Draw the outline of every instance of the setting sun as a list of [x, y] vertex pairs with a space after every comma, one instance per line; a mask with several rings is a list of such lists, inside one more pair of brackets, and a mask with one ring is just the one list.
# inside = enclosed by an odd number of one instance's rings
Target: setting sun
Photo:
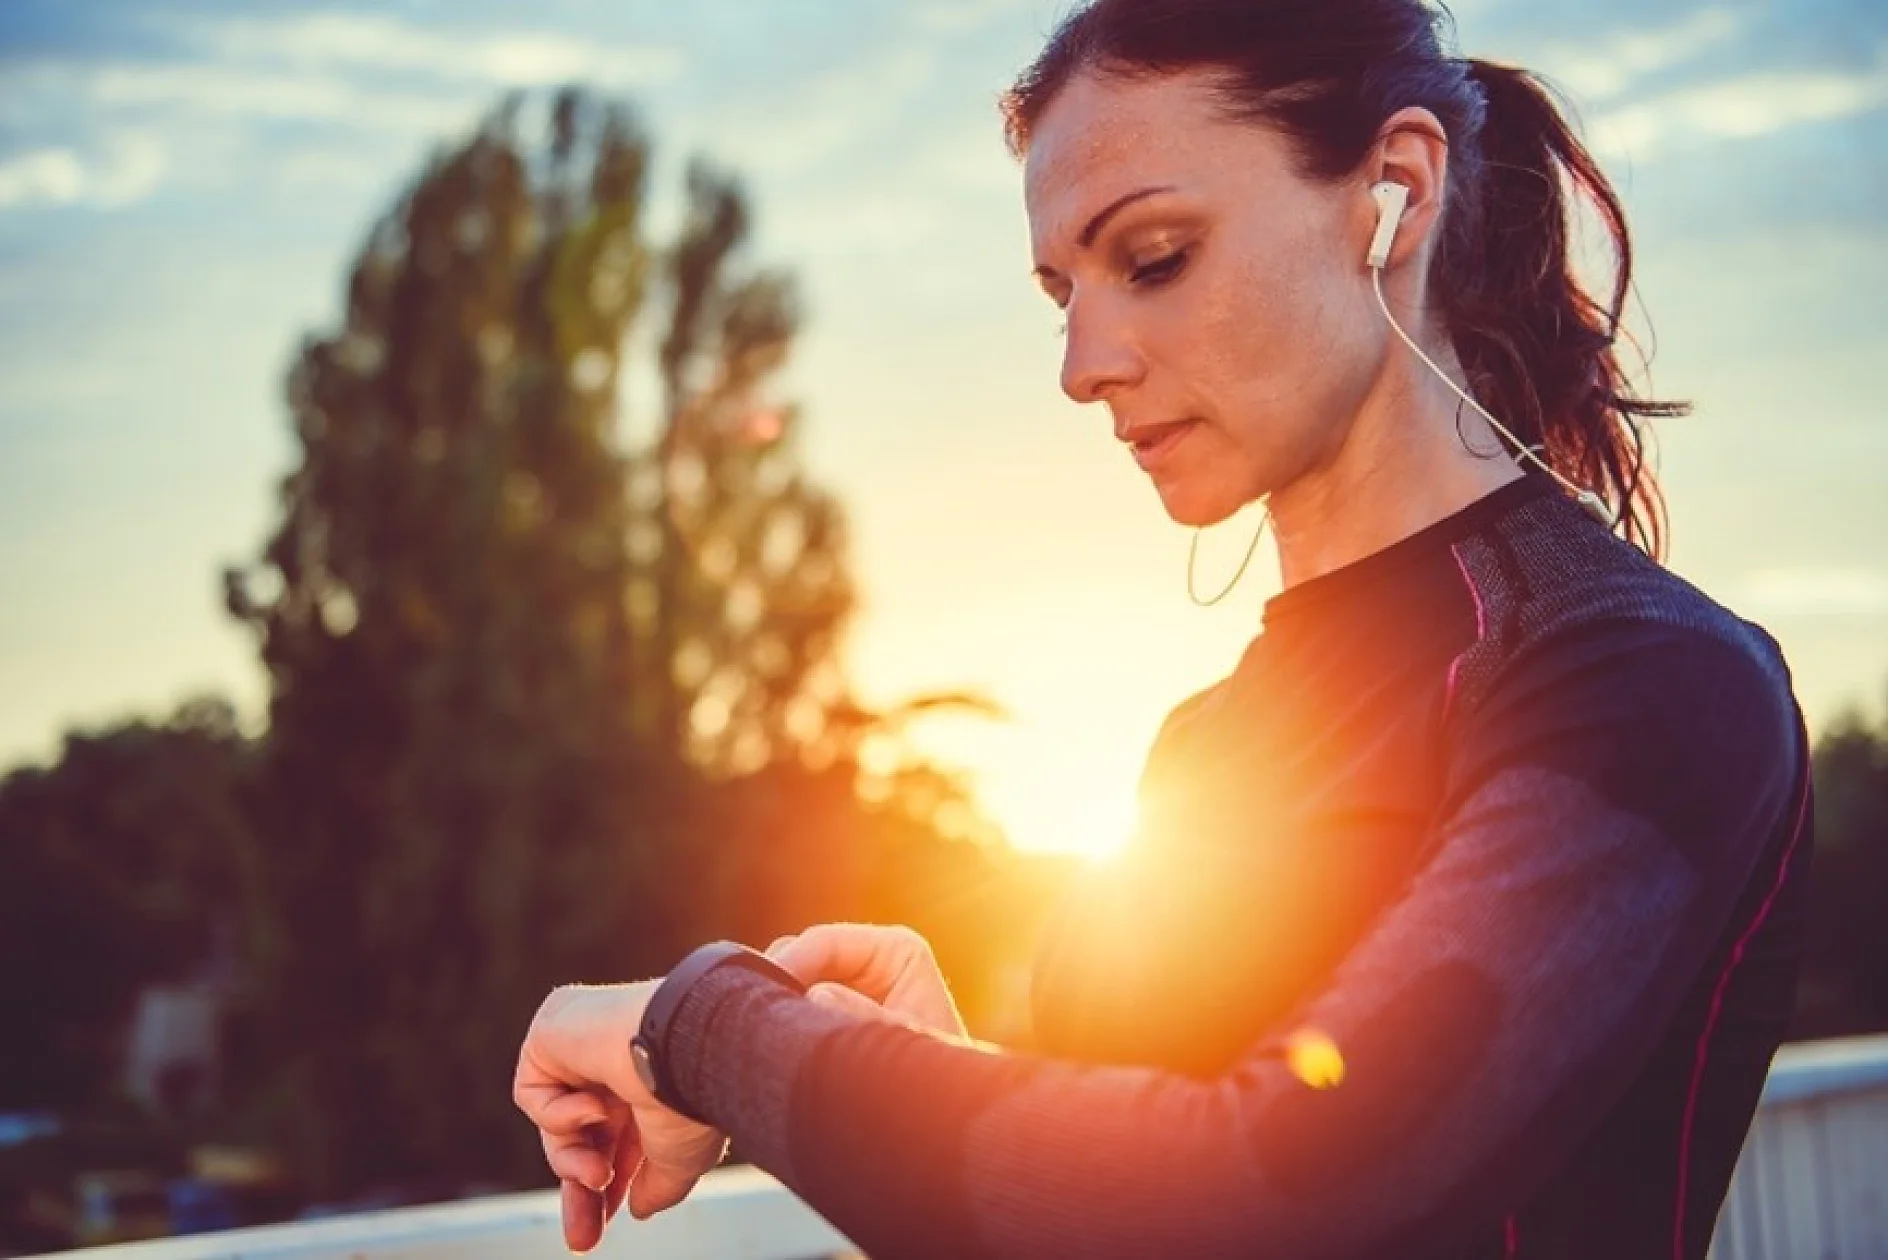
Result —
[[1096, 859], [1112, 857], [1125, 849], [1135, 825], [1135, 809], [1130, 785], [1110, 784], [1098, 791], [1092, 772], [1074, 760], [1042, 766], [1016, 765], [1012, 774], [1007, 766], [980, 777], [979, 794], [986, 807], [1018, 848], [1041, 853], [1062, 853]]
[[[1149, 747], [1174, 706], [1223, 677], [1252, 639], [1263, 599], [1278, 588], [1275, 559], [1262, 549], [1235, 597], [1208, 611], [1191, 606], [1184, 593], [1187, 535], [1153, 516], [1140, 485], [1114, 500], [1103, 478], [1095, 505], [1056, 485], [1031, 491], [1037, 512], [1072, 522], [1066, 529], [1081, 541], [1045, 547], [1036, 567], [1057, 576], [1053, 590], [1024, 581], [994, 581], [984, 570], [1004, 548], [968, 548], [941, 532], [923, 536], [922, 561], [942, 592], [920, 617], [895, 621], [880, 604], [864, 616], [852, 660], [868, 702], [890, 705], [901, 696], [942, 688], [985, 695], [1010, 716], [1006, 721], [942, 713], [914, 724], [909, 734], [918, 750], [966, 774], [980, 806], [1020, 851], [1102, 858], [1122, 851], [1136, 826], [1138, 786]], [[1241, 516], [1206, 540], [1207, 572], [1227, 573], [1248, 538], [1252, 521]], [[1109, 563], [1082, 563], [1084, 548], [1105, 552]], [[1070, 443], [1065, 465], [1084, 459], [1082, 443]]]
[[1008, 723], [938, 719], [916, 733], [916, 742], [927, 753], [966, 771], [979, 804], [1019, 850], [1103, 859], [1125, 848], [1136, 822], [1135, 792], [1141, 754], [1153, 728], [1145, 722], [1100, 723], [1078, 697], [1069, 697], [1043, 715]]

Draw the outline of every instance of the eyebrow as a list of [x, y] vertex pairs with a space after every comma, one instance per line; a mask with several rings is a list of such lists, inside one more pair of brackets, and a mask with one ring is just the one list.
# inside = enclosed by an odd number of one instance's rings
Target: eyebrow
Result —
[[[1085, 249], [1092, 245], [1099, 233], [1114, 216], [1131, 204], [1154, 195], [1176, 191], [1175, 186], [1162, 185], [1146, 187], [1127, 193], [1107, 205], [1089, 219], [1076, 238], [1077, 247]], [[1039, 265], [1033, 271], [1039, 278], [1054, 273], [1054, 269]]]

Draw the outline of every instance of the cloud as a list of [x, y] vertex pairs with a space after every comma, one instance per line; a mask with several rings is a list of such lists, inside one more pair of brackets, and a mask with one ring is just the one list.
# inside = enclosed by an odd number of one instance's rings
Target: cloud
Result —
[[0, 206], [37, 202], [68, 203], [78, 200], [86, 184], [85, 168], [76, 154], [66, 148], [47, 148], [18, 155], [0, 164]]
[[247, 64], [274, 63], [327, 71], [386, 72], [515, 87], [541, 86], [582, 80], [602, 86], [650, 86], [674, 80], [685, 64], [680, 51], [671, 47], [598, 43], [556, 33], [525, 30], [460, 33], [422, 29], [383, 15], [363, 12], [323, 12], [269, 20], [243, 19], [203, 24], [187, 30], [186, 39], [223, 60]]
[[1596, 116], [1589, 130], [1596, 144], [1604, 150], [1640, 158], [1678, 144], [1759, 138], [1802, 125], [1836, 121], [1867, 114], [1888, 104], [1888, 57], [1882, 58], [1872, 70], [1855, 73], [1824, 71], [1758, 71], [1676, 90]]
[[406, 93], [369, 92], [341, 78], [330, 76], [287, 76], [242, 67], [197, 63], [143, 64], [117, 62], [83, 71], [82, 90], [99, 106], [173, 108], [209, 114], [268, 120], [342, 120], [358, 117], [371, 104], [376, 122], [395, 121], [431, 116], [430, 102]]
[[1777, 616], [1812, 617], [1888, 617], [1888, 573], [1863, 569], [1780, 569], [1760, 571], [1747, 577], [1742, 584], [1743, 600], [1756, 613]]
[[363, 192], [380, 187], [402, 172], [383, 151], [354, 144], [304, 145], [282, 154], [273, 167], [274, 176], [283, 190], [293, 195], [317, 191], [331, 195], [340, 190]]
[[753, 174], [800, 174], [834, 162], [849, 149], [873, 148], [884, 135], [910, 124], [912, 109], [936, 78], [940, 59], [933, 48], [914, 42], [889, 46], [801, 79], [790, 92], [780, 81], [756, 81], [747, 91], [706, 103], [689, 118], [678, 119], [718, 156]]
[[678, 49], [649, 44], [588, 40], [532, 29], [432, 30], [373, 13], [340, 11], [186, 23], [169, 18], [161, 31], [171, 50], [167, 56], [46, 57], [18, 60], [8, 68], [9, 90], [0, 101], [0, 124], [32, 139], [31, 147], [0, 159], [0, 210], [33, 204], [127, 205], [151, 194], [168, 173], [213, 182], [232, 169], [271, 170], [288, 164], [288, 183], [307, 183], [310, 172], [292, 161], [303, 135], [283, 149], [268, 130], [274, 124], [312, 124], [330, 131], [318, 141], [332, 149], [337, 131], [353, 137], [436, 137], [462, 131], [490, 103], [494, 90], [584, 82], [605, 88], [643, 87], [672, 80], [685, 65]]
[[1707, 7], [1662, 27], [1620, 31], [1592, 44], [1550, 47], [1543, 55], [1542, 64], [1556, 80], [1585, 99], [1596, 101], [1618, 96], [1646, 76], [1692, 61], [1705, 51], [1721, 46], [1745, 29], [1742, 17], [1722, 7]]
[[167, 167], [167, 154], [162, 144], [145, 133], [124, 133], [110, 137], [101, 152], [87, 155], [65, 146], [48, 146], [0, 159], [0, 208], [41, 204], [87, 204], [104, 208], [118, 208], [141, 200], [155, 190]]
[[1665, 160], [1683, 151], [1704, 151], [1778, 134], [1817, 130], [1816, 143], [1829, 143], [1833, 125], [1866, 116], [1888, 105], [1888, 7], [1875, 0], [1794, 0], [1782, 6], [1745, 0], [1646, 0], [1642, 3], [1595, 5], [1589, 0], [1507, 0], [1490, 6], [1475, 27], [1476, 43], [1492, 40], [1509, 58], [1538, 69], [1564, 89], [1585, 116], [1585, 132], [1605, 157]]
[[107, 209], [128, 206], [175, 185], [219, 188], [276, 177], [305, 147], [350, 147], [366, 161], [405, 141], [460, 133], [490, 100], [466, 86], [436, 88], [365, 84], [332, 74], [290, 73], [204, 61], [45, 61], [21, 69], [0, 112], [0, 127], [30, 139], [17, 152], [0, 155], [0, 211], [36, 204], [85, 204]]
[[[1017, 0], [922, 0], [907, 12], [913, 28], [928, 35], [952, 37], [983, 29], [1000, 20], [1013, 18]], [[1067, 6], [1037, 1], [1035, 5], [1040, 26], [1046, 31], [1053, 26], [1054, 21]]]

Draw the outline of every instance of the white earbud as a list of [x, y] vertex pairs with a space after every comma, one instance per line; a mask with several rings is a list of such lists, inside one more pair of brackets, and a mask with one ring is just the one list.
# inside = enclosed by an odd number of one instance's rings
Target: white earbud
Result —
[[1392, 181], [1379, 181], [1369, 191], [1379, 207], [1379, 217], [1366, 259], [1378, 301], [1391, 326], [1415, 355], [1466, 403], [1482, 416], [1516, 448], [1517, 456], [1527, 458], [1571, 492], [1580, 505], [1609, 529], [1617, 528], [1617, 520], [1597, 493], [1575, 484], [1555, 470], [1530, 448], [1523, 444], [1485, 408], [1452, 380], [1405, 332], [1390, 311], [1382, 291], [1381, 272], [1386, 262], [1409, 195], [1408, 187]]
[[1367, 265], [1374, 269], [1380, 268], [1386, 263], [1402, 213], [1407, 204], [1409, 191], [1406, 186], [1390, 181], [1379, 181], [1370, 190], [1379, 207], [1378, 223], [1367, 256]]

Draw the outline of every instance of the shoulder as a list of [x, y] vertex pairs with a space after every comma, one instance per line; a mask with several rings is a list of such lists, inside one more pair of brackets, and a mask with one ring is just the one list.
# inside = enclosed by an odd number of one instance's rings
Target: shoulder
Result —
[[1204, 717], [1224, 691], [1228, 680], [1223, 679], [1192, 694], [1171, 709], [1160, 724], [1145, 756], [1137, 787], [1137, 793], [1143, 814], [1154, 808], [1164, 789], [1173, 782], [1180, 766], [1186, 764], [1189, 739], [1195, 726]]
[[1574, 504], [1550, 496], [1457, 543], [1456, 558], [1478, 608], [1479, 637], [1457, 662], [1458, 705], [1473, 712], [1497, 689], [1531, 681], [1603, 689], [1629, 682], [1648, 689], [1643, 699], [1676, 698], [1687, 689], [1723, 686], [1782, 708], [1793, 708], [1792, 680], [1780, 646], [1762, 627], [1744, 618], [1586, 517]]
[[1225, 685], [1226, 680], [1220, 680], [1188, 696], [1170, 710], [1162, 721], [1154, 738], [1152, 747], [1157, 750], [1162, 744], [1178, 737], [1188, 724], [1207, 708]]
[[1641, 816], [1653, 817], [1697, 847], [1783, 814], [1799, 796], [1807, 770], [1807, 741], [1785, 657], [1770, 634], [1602, 529], [1561, 519], [1550, 503], [1540, 519], [1463, 540], [1457, 558], [1483, 612], [1481, 636], [1456, 664], [1454, 701], [1443, 734], [1454, 803], [1500, 779], [1550, 778]]

